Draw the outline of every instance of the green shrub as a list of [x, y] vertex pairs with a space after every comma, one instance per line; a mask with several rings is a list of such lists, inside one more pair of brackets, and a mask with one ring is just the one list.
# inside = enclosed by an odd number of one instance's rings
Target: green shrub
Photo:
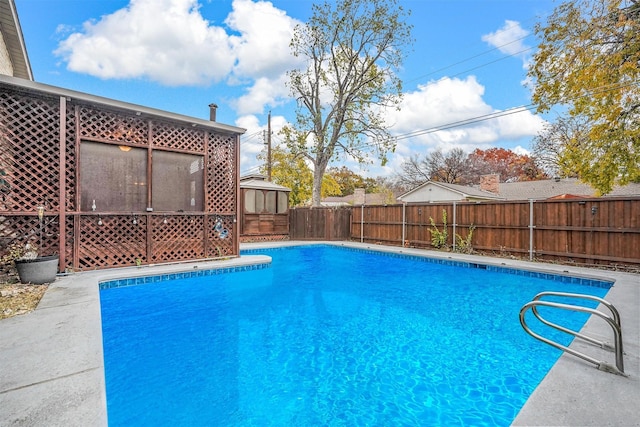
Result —
[[475, 230], [475, 226], [472, 224], [469, 228], [468, 232], [465, 238], [456, 233], [456, 252], [459, 252], [469, 254], [473, 252], [472, 241], [473, 231]]
[[439, 230], [432, 217], [430, 217], [431, 229], [431, 237], [432, 247], [440, 249], [447, 248], [447, 241], [448, 237], [447, 226], [447, 215], [446, 210], [443, 209], [443, 230], [441, 231]]

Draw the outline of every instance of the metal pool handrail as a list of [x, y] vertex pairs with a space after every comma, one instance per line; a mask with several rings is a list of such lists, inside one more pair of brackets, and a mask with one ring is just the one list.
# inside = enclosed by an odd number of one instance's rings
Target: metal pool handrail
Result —
[[[535, 338], [552, 346], [596, 365], [598, 369], [609, 372], [619, 374], [624, 376], [623, 355], [622, 332], [619, 313], [615, 307], [607, 301], [597, 297], [589, 295], [558, 292], [542, 292], [535, 296], [532, 301], [524, 305], [520, 311], [520, 322], [524, 330]], [[605, 320], [612, 328], [614, 332], [614, 346], [577, 332], [551, 322], [543, 318], [537, 310], [537, 306], [544, 306], [574, 311], [583, 312], [596, 315]], [[596, 359], [544, 337], [531, 330], [526, 323], [525, 318], [525, 312], [529, 309], [531, 309], [536, 318], [544, 324], [611, 351], [614, 351], [616, 356], [616, 367], [604, 362]], [[608, 308], [613, 316], [609, 316], [597, 310], [582, 306], [541, 300], [544, 296], [558, 296], [581, 299], [587, 299], [596, 301]]]

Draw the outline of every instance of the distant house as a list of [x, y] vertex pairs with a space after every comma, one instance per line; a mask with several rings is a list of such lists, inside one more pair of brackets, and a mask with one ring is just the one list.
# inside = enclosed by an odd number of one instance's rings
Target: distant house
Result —
[[472, 187], [454, 184], [433, 181], [429, 181], [399, 196], [397, 200], [402, 203], [412, 203], [427, 202], [431, 203], [461, 201], [476, 202], [504, 200], [504, 197], [492, 192]]
[[321, 206], [328, 207], [356, 206], [365, 205], [371, 206], [372, 205], [381, 205], [390, 204], [389, 195], [382, 193], [373, 193], [367, 194], [363, 188], [355, 189], [354, 194], [345, 196], [338, 196], [326, 197], [321, 200]]
[[[558, 178], [548, 180], [528, 181], [504, 183], [497, 183], [497, 187], [488, 185], [482, 181], [480, 187], [488, 191], [495, 191], [507, 200], [526, 200], [533, 199], [537, 200], [550, 199], [587, 198], [596, 197], [597, 193], [595, 189], [575, 178]], [[624, 186], [615, 186], [612, 192], [605, 195], [604, 197], [611, 197], [640, 196], [640, 184], [636, 183], [631, 183]]]
[[17, 13], [14, 0], [0, 0], [0, 74], [16, 77], [33, 81], [33, 76]]
[[[460, 201], [477, 202], [502, 200], [507, 201], [582, 198], [596, 197], [596, 191], [587, 184], [581, 182], [577, 179], [572, 178], [500, 183], [498, 174], [489, 174], [481, 177], [479, 186], [466, 186], [430, 181], [415, 188], [399, 197], [398, 201], [405, 203], [431, 203]], [[606, 197], [640, 197], [640, 184], [632, 183], [625, 186], [616, 186]]]

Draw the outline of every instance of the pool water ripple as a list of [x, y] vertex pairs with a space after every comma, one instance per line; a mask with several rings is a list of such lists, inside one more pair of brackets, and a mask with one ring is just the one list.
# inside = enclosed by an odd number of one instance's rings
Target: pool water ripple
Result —
[[[485, 270], [451, 266], [324, 246], [310, 246], [264, 252], [273, 257], [272, 268], [101, 290], [101, 300], [109, 422], [111, 426], [161, 425], [287, 426], [468, 425], [507, 426], [558, 357], [560, 352], [534, 340], [522, 331], [518, 321], [519, 308], [542, 290], [560, 290], [604, 296], [607, 289]], [[554, 312], [543, 315], [577, 330], [587, 317], [578, 312], [559, 319]], [[553, 336], [568, 345], [567, 337]]]

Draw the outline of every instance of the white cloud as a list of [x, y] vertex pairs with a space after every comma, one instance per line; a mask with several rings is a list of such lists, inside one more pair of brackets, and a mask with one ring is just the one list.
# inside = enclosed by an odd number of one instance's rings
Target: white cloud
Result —
[[[395, 153], [390, 159], [391, 169], [398, 170], [401, 163], [412, 155], [418, 154], [422, 156], [436, 149], [440, 149], [446, 152], [454, 148], [461, 148], [469, 153], [477, 148], [486, 149], [508, 141], [514, 141], [536, 135], [545, 122], [530, 111], [523, 108], [521, 112], [505, 115], [489, 120], [479, 120], [470, 124], [455, 126], [456, 123], [502, 112], [487, 104], [483, 98], [485, 89], [472, 75], [464, 79], [446, 78], [419, 86], [417, 91], [406, 93], [400, 111], [393, 110], [387, 113], [388, 123], [393, 123], [392, 133], [399, 137]], [[421, 134], [407, 138], [403, 137], [413, 133]]]
[[530, 48], [526, 45], [523, 40], [529, 35], [529, 32], [521, 27], [519, 22], [510, 20], [506, 20], [503, 27], [496, 31], [482, 36], [481, 40], [496, 48], [501, 52], [508, 55], [519, 55]]
[[401, 106], [401, 111], [392, 110], [387, 113], [388, 123], [394, 125], [393, 132], [408, 132], [418, 129], [426, 129], [485, 114], [490, 113], [492, 109], [482, 99], [484, 92], [484, 87], [477, 82], [473, 75], [463, 80], [455, 78], [454, 79], [446, 78], [418, 86], [417, 91], [406, 93]]
[[238, 98], [232, 103], [238, 114], [256, 114], [263, 113], [265, 105], [275, 106], [284, 102], [288, 94], [288, 90], [286, 86], [286, 75], [282, 74], [277, 78], [273, 79], [265, 78], [257, 78], [252, 86], [247, 89], [246, 93]]
[[513, 140], [524, 137], [537, 135], [542, 129], [546, 122], [542, 117], [538, 116], [523, 108], [521, 112], [517, 112], [513, 114], [504, 115], [493, 120], [496, 127], [500, 129], [500, 136], [505, 139]]
[[526, 155], [530, 156], [531, 155], [531, 151], [519, 145], [512, 149], [513, 152], [519, 155]]
[[225, 21], [229, 28], [239, 33], [239, 36], [230, 36], [230, 42], [237, 60], [234, 70], [238, 76], [276, 80], [295, 64], [295, 59], [290, 53], [289, 44], [293, 35], [293, 29], [300, 22], [286, 15], [284, 11], [277, 9], [269, 2], [254, 2], [250, 0], [234, 0], [233, 9]]
[[[285, 71], [295, 66], [296, 60], [290, 53], [289, 44], [295, 25], [300, 23], [266, 1], [233, 0], [232, 10], [224, 21], [225, 27], [212, 25], [200, 12], [198, 0], [132, 0], [127, 7], [103, 16], [98, 20], [84, 22], [82, 31], [73, 33], [60, 42], [55, 54], [63, 58], [70, 70], [106, 79], [145, 79], [169, 86], [202, 86], [223, 81], [244, 87], [245, 94], [231, 103], [240, 115], [262, 113], [266, 105], [276, 106], [283, 103], [288, 94]], [[60, 33], [69, 32], [68, 27], [60, 27]]]
[[199, 12], [197, 0], [132, 0], [128, 6], [111, 14], [103, 16], [97, 21], [88, 21], [83, 24], [83, 31], [72, 34], [60, 43], [55, 53], [66, 61], [68, 69], [105, 79], [144, 78], [167, 85], [202, 85], [225, 78], [232, 69], [235, 60], [227, 34], [222, 28], [209, 25]]

